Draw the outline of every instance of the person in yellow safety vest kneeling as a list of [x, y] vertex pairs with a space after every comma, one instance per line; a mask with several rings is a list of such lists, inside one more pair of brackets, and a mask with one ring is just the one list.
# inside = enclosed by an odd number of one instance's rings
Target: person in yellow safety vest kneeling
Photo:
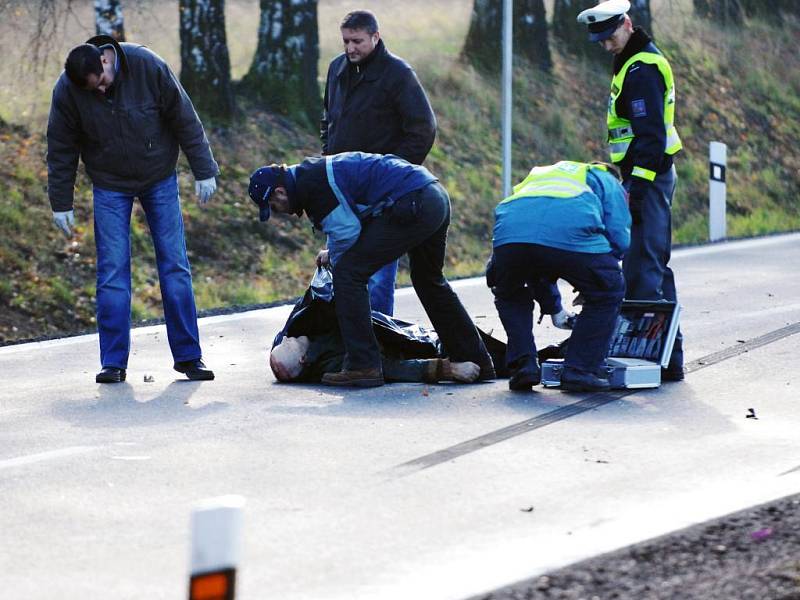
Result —
[[506, 362], [510, 372], [509, 389], [516, 391], [530, 391], [541, 379], [534, 337], [532, 332], [534, 300], [531, 291], [539, 282], [565, 279], [584, 297], [584, 306], [575, 323], [566, 354], [561, 380], [561, 388], [568, 391], [601, 391], [609, 389], [609, 383], [603, 368], [625, 290], [624, 278], [619, 263], [629, 246], [631, 220], [624, 191], [614, 166], [603, 164], [562, 161], [553, 165], [534, 167], [523, 181], [514, 187], [513, 194], [499, 203], [495, 211], [493, 251], [486, 273], [487, 284], [494, 294], [496, 307], [508, 338]]

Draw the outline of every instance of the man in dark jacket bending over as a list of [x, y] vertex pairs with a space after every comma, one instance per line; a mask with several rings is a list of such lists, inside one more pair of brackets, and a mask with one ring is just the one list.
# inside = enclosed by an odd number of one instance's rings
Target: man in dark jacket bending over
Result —
[[260, 168], [251, 176], [249, 194], [260, 209], [260, 219], [265, 222], [272, 212], [300, 215], [305, 212], [316, 228], [328, 236], [328, 251], [321, 261], [332, 265], [336, 315], [346, 352], [342, 372], [324, 374], [321, 382], [328, 385], [370, 387], [384, 385], [379, 347], [373, 331], [367, 287], [368, 278], [381, 266], [408, 253], [412, 283], [449, 359], [455, 362], [473, 362], [480, 367], [479, 379], [494, 378], [493, 364], [477, 330], [443, 274], [447, 230], [450, 222], [450, 205], [447, 193], [430, 171], [394, 156], [348, 152], [319, 158], [308, 158], [301, 163], [290, 167], [275, 165]]
[[[422, 165], [433, 144], [436, 132], [436, 119], [425, 92], [411, 65], [388, 51], [381, 37], [377, 20], [374, 14], [366, 10], [349, 12], [342, 21], [340, 27], [344, 52], [333, 59], [329, 66], [325, 86], [323, 114], [320, 127], [323, 154], [335, 154], [348, 151], [358, 151], [382, 154], [394, 154], [414, 164]], [[371, 305], [373, 309], [388, 315], [393, 314], [397, 261], [391, 261], [372, 276], [369, 283]]]
[[55, 85], [47, 130], [48, 192], [55, 224], [69, 237], [74, 226], [73, 201], [77, 164], [80, 156], [93, 185], [95, 238], [97, 257], [97, 320], [102, 370], [95, 376], [98, 384], [125, 381], [130, 344], [131, 283], [130, 262], [130, 219], [134, 197], [138, 197], [145, 212], [154, 244], [169, 342], [176, 370], [195, 380], [213, 380], [214, 374], [202, 362], [190, 267], [186, 252], [176, 173], [179, 146], [185, 152], [196, 180], [196, 191], [201, 205], [207, 202], [216, 189], [215, 177], [219, 171], [200, 121], [187, 94], [164, 61], [144, 46], [117, 42], [109, 36], [97, 36], [69, 51], [64, 70]]

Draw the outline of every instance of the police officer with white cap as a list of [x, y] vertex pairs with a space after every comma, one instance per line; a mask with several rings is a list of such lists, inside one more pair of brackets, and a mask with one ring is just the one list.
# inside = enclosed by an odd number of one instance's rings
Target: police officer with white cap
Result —
[[[614, 55], [613, 72], [607, 116], [608, 141], [611, 161], [621, 168], [625, 187], [628, 192], [632, 219], [631, 244], [623, 262], [627, 298], [645, 300], [677, 300], [673, 273], [668, 264], [671, 248], [671, 206], [677, 178], [673, 161], [674, 155], [683, 147], [674, 124], [675, 90], [673, 75], [669, 63], [644, 30], [634, 26], [627, 12], [630, 8], [629, 0], [608, 0], [578, 14], [577, 21], [588, 26], [590, 42], [599, 42], [604, 49]], [[684, 379], [682, 337], [679, 331], [668, 368], [662, 371], [662, 380], [675, 381]]]

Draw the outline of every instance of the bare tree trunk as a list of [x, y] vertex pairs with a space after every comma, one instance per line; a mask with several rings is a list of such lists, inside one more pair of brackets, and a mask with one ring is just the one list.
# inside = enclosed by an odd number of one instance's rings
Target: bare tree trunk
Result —
[[711, 19], [722, 25], [742, 25], [744, 18], [744, 11], [740, 0], [693, 0], [694, 10], [697, 15], [703, 18]]
[[225, 120], [233, 115], [235, 107], [231, 84], [230, 63], [225, 31], [224, 0], [179, 0], [180, 18], [181, 66], [180, 80], [198, 111], [213, 117]]
[[552, 67], [552, 60], [549, 47], [548, 30], [545, 8], [543, 0], [514, 0], [514, 44], [515, 52], [525, 57], [543, 71], [549, 72]]
[[763, 19], [777, 25], [783, 24], [783, 13], [796, 15], [800, 14], [800, 2], [797, 0], [774, 0], [770, 1], [760, 0], [741, 0], [742, 6], [747, 17]]
[[[502, 59], [502, 0], [474, 0], [470, 26], [462, 52], [463, 57], [478, 68], [486, 70], [496, 70]], [[513, 0], [513, 42], [515, 55], [524, 57], [544, 71], [550, 71], [552, 62], [549, 45], [545, 8], [543, 0]]]
[[631, 0], [631, 7], [628, 14], [631, 18], [634, 25], [642, 28], [654, 39], [652, 27], [652, 18], [650, 6], [650, 0]]
[[311, 126], [318, 123], [321, 110], [320, 90], [317, 78], [319, 54], [317, 0], [260, 0], [261, 12], [257, 49], [251, 66], [242, 84], [254, 93], [270, 109], [301, 119]]
[[125, 41], [124, 22], [121, 0], [94, 0], [96, 31], [96, 35], [109, 35], [119, 42]]
[[553, 18], [553, 32], [563, 43], [567, 51], [578, 56], [586, 57], [603, 62], [610, 62], [609, 55], [598, 44], [589, 42], [586, 26], [577, 22], [577, 17], [580, 12], [597, 4], [594, 0], [555, 0]]

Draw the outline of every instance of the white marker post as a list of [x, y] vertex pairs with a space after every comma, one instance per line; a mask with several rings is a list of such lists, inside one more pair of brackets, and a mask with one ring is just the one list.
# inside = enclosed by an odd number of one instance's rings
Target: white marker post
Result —
[[727, 148], [724, 143], [716, 142], [710, 142], [709, 159], [710, 170], [709, 191], [709, 240], [713, 242], [726, 238], [726, 162]]
[[198, 503], [193, 507], [191, 515], [191, 572], [189, 590], [189, 600], [234, 600], [236, 572], [241, 555], [244, 497], [230, 495], [205, 500]]

